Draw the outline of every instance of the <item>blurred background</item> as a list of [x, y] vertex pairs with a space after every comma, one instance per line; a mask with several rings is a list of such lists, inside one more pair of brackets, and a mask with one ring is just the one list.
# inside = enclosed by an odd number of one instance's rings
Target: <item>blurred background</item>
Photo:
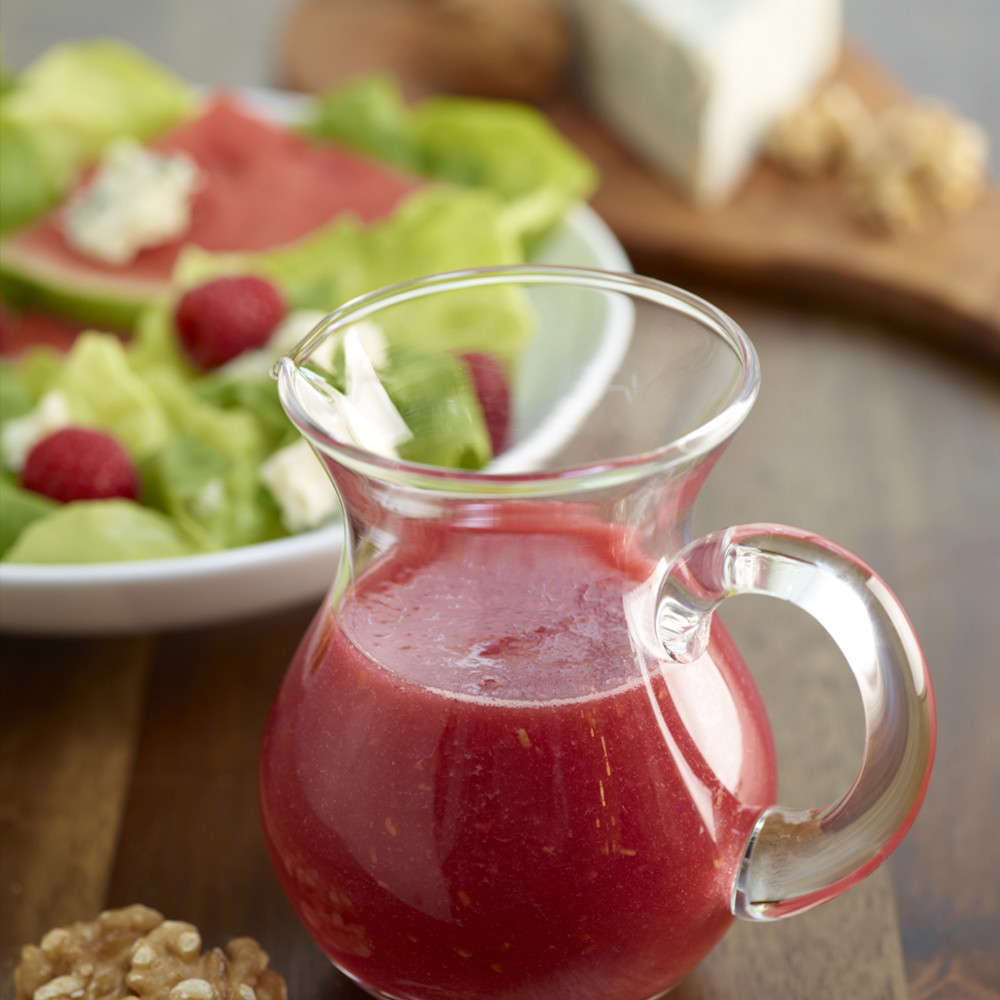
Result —
[[[0, 0], [0, 52], [6, 64], [21, 69], [56, 39], [108, 32], [135, 44], [191, 80], [211, 84], [279, 85], [283, 83], [279, 40], [295, 0], [181, 0], [166, 4], [127, 0]], [[1000, 71], [987, 86], [983, 69], [996, 59], [996, 41], [1000, 36], [1000, 1], [987, 0], [843, 0], [847, 32], [868, 49], [916, 95], [943, 98], [988, 129], [995, 151], [1000, 144]], [[1000, 177], [994, 151], [992, 172]]]

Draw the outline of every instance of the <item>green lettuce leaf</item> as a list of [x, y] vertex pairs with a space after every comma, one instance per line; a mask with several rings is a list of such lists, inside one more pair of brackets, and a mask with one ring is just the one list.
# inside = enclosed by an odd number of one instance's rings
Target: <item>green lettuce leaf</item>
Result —
[[319, 139], [332, 140], [351, 146], [412, 173], [425, 172], [425, 163], [413, 124], [413, 114], [405, 104], [398, 82], [389, 74], [373, 74], [350, 81], [320, 96], [305, 124], [306, 131]]
[[[365, 249], [364, 286], [356, 289], [357, 295], [428, 273], [512, 263], [522, 260], [515, 242], [511, 241], [500, 217], [495, 197], [486, 192], [438, 188], [406, 204], [388, 224], [370, 230]], [[422, 298], [382, 313], [378, 321], [392, 348], [401, 351], [432, 353], [442, 352], [489, 351], [512, 370], [533, 328], [525, 297], [515, 289], [500, 286]], [[434, 265], [426, 271], [414, 261], [430, 261]]]
[[[33, 404], [37, 402], [58, 376], [66, 356], [48, 345], [40, 345], [26, 350], [13, 362], [8, 361], [0, 362], [13, 373], [23, 390], [27, 393]], [[4, 412], [0, 417], [0, 421], [19, 415], [12, 412]]]
[[472, 470], [482, 468], [492, 457], [491, 441], [473, 386], [464, 366], [456, 357], [448, 355], [429, 356], [404, 352], [396, 356], [382, 380], [387, 392], [414, 436], [399, 447], [400, 457], [410, 461], [437, 466]]
[[33, 128], [4, 114], [0, 104], [0, 235], [9, 232], [26, 223], [56, 203], [64, 192], [72, 174], [69, 168], [70, 159], [61, 160], [47, 152], [52, 144], [43, 137], [39, 128]]
[[145, 372], [145, 384], [164, 411], [173, 435], [143, 469], [149, 477], [150, 501], [172, 515], [184, 530], [208, 548], [228, 548], [262, 541], [282, 535], [276, 507], [270, 502], [258, 477], [259, 467], [268, 453], [266, 436], [251, 411], [220, 408], [198, 397], [193, 385], [176, 372], [166, 369]]
[[60, 391], [65, 395], [74, 423], [104, 430], [114, 435], [134, 458], [141, 459], [153, 453], [165, 444], [171, 433], [171, 427], [161, 404], [150, 391], [148, 383], [132, 367], [126, 348], [115, 335], [86, 331], [78, 337], [48, 389]]
[[530, 106], [515, 102], [445, 96], [431, 97], [408, 108], [394, 79], [383, 74], [363, 78], [320, 96], [303, 128], [317, 138], [344, 143], [409, 171], [463, 185], [489, 189], [500, 195], [505, 203], [507, 230], [518, 235], [528, 253], [563, 217], [570, 206], [589, 197], [596, 186], [596, 169], [575, 147], [559, 134], [541, 112]]
[[246, 412], [252, 415], [263, 438], [266, 450], [269, 453], [297, 439], [300, 434], [285, 413], [280, 401], [274, 381], [269, 377], [254, 379], [230, 377], [223, 372], [207, 376], [191, 386], [199, 398], [207, 403], [225, 410]]
[[11, 563], [62, 564], [128, 561], [186, 555], [198, 550], [176, 525], [162, 513], [128, 500], [106, 500], [102, 501], [82, 501], [56, 506], [54, 510], [27, 525], [4, 556], [4, 561]]
[[[212, 254], [194, 247], [185, 251], [177, 265], [177, 285], [186, 287], [222, 274], [253, 273], [277, 282], [292, 308], [329, 312], [358, 295], [427, 274], [460, 269], [515, 264], [525, 260], [517, 239], [509, 230], [500, 198], [490, 191], [434, 185], [409, 197], [389, 219], [365, 228], [353, 219], [338, 220], [310, 237], [291, 246], [255, 254]], [[522, 296], [501, 287], [470, 294], [428, 298], [407, 308], [406, 314], [386, 314], [379, 320], [391, 342], [403, 348], [420, 346], [426, 350], [489, 350], [512, 368], [531, 331], [530, 316]], [[170, 326], [168, 306], [145, 318], [137, 330], [144, 356], [165, 358], [177, 350]]]
[[97, 160], [111, 141], [124, 136], [146, 142], [195, 112], [200, 100], [194, 88], [151, 59], [122, 42], [107, 38], [68, 42], [49, 49], [9, 83], [0, 100], [0, 233], [10, 232], [55, 204], [65, 193], [81, 168]]
[[8, 420], [20, 417], [29, 412], [34, 406], [35, 398], [15, 367], [6, 361], [0, 360], [0, 424]]
[[69, 159], [73, 168], [97, 159], [112, 140], [127, 135], [144, 142], [194, 113], [201, 99], [195, 88], [160, 64], [125, 43], [112, 39], [91, 39], [52, 46], [19, 75], [14, 86], [3, 97], [0, 111], [7, 119], [41, 131], [43, 147], [52, 142], [51, 151]]
[[4, 477], [0, 477], [0, 542], [0, 560], [12, 548], [20, 535], [31, 523], [49, 514], [58, 506], [55, 501], [36, 493], [24, 490]]

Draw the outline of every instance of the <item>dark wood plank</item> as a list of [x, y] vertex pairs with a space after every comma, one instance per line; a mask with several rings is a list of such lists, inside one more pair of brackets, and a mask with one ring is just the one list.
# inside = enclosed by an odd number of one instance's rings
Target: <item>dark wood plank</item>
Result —
[[138, 732], [150, 645], [147, 639], [51, 640], [5, 635], [0, 640], [0, 928], [1, 975], [5, 990], [22, 944], [37, 942], [50, 927], [92, 917], [102, 908]]
[[878, 872], [850, 893], [802, 916], [768, 925], [737, 923], [713, 953], [670, 995], [671, 1000], [733, 1000], [737, 998], [786, 998], [790, 1000], [906, 1000], [908, 993], [888, 872]]
[[[877, 568], [901, 599], [922, 642], [935, 687], [939, 720], [939, 740], [934, 774], [921, 814], [889, 864], [913, 1000], [1000, 996], [1000, 837], [1000, 737], [996, 725], [1000, 652], [1000, 377], [992, 371], [902, 341], [875, 325], [850, 326], [812, 313], [774, 310], [712, 293], [749, 331], [761, 354], [763, 377], [759, 403], [706, 486], [698, 516], [703, 530], [740, 520], [774, 519], [815, 529], [850, 547]], [[773, 635], [774, 609], [732, 612], [742, 650], [755, 661], [780, 740], [791, 723], [783, 707], [782, 688], [805, 669], [813, 673], [820, 690], [797, 690], [810, 725], [852, 725], [850, 715], [837, 723], [817, 696], [845, 672], [834, 655], [819, 661], [811, 630], [789, 618], [782, 621], [783, 639]], [[801, 760], [813, 777], [831, 766], [793, 743], [785, 746], [794, 763], [782, 773], [789, 779]], [[804, 656], [795, 656], [792, 643], [805, 643]]]
[[160, 910], [167, 917], [196, 923], [207, 946], [217, 946], [238, 935], [253, 935], [272, 957], [272, 965], [287, 978], [291, 996], [303, 999], [353, 995], [305, 933], [285, 899], [273, 873], [259, 823], [256, 792], [257, 755], [267, 711], [281, 677], [312, 615], [308, 608], [288, 613], [214, 628], [178, 632], [158, 639], [152, 664], [146, 713], [107, 902], [110, 907], [140, 902]]

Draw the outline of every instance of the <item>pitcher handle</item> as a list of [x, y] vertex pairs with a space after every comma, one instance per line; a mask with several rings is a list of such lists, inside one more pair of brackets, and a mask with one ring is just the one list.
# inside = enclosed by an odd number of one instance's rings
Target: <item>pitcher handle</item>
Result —
[[699, 657], [706, 647], [713, 612], [725, 598], [739, 594], [769, 595], [788, 601], [809, 613], [827, 630], [846, 657], [860, 689], [865, 718], [865, 749], [855, 784], [840, 801], [824, 808], [807, 810], [771, 806], [761, 814], [747, 843], [733, 887], [732, 912], [740, 918], [764, 921], [797, 914], [839, 895], [872, 872], [896, 848], [915, 818], [929, 781], [936, 739], [933, 693], [923, 656], [907, 616], [885, 583], [854, 555], [826, 539], [790, 527], [752, 523], [709, 534], [687, 545], [667, 570], [657, 597], [657, 634], [668, 655], [683, 663]]

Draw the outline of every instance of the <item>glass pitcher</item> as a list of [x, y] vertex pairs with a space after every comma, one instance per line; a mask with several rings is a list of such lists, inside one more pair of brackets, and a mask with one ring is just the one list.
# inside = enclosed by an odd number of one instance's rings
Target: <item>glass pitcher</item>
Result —
[[[260, 794], [263, 825], [279, 880], [309, 933], [337, 966], [374, 996], [402, 999], [645, 1000], [668, 991], [710, 951], [736, 917], [766, 921], [804, 911], [853, 886], [886, 858], [914, 820], [929, 778], [935, 739], [933, 697], [922, 654], [904, 613], [884, 583], [856, 557], [812, 533], [772, 524], [742, 525], [690, 540], [691, 510], [699, 488], [756, 399], [759, 368], [753, 347], [734, 321], [694, 295], [643, 277], [555, 267], [522, 267], [436, 275], [368, 295], [335, 312], [275, 369], [283, 406], [327, 469], [342, 502], [345, 537], [340, 569], [277, 694], [261, 749]], [[858, 779], [840, 802], [810, 811], [777, 806], [774, 746], [764, 707], [741, 656], [713, 612], [727, 596], [747, 593], [777, 596], [812, 613], [834, 637], [859, 683], [866, 721], [866, 745]], [[409, 356], [403, 381], [372, 403], [385, 353]], [[471, 361], [485, 355], [498, 364], [506, 394], [483, 390]], [[362, 374], [345, 390], [344, 371], [361, 344]], [[454, 419], [469, 391], [476, 391], [477, 412]], [[443, 447], [454, 459], [459, 469], [430, 463]], [[410, 431], [431, 426], [423, 443]]]

